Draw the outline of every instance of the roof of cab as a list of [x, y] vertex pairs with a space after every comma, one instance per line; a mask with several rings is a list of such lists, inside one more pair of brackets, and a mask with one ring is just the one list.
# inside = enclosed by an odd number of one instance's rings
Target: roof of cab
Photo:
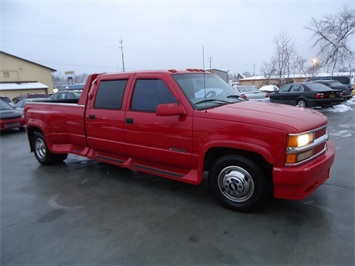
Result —
[[163, 69], [149, 70], [129, 71], [125, 72], [107, 73], [99, 74], [99, 76], [110, 77], [119, 75], [123, 75], [127, 74], [129, 75], [138, 73], [155, 74], [161, 73], [174, 74], [196, 73], [215, 73], [211, 70], [206, 70], [195, 68], [190, 68], [182, 70], [172, 69]]

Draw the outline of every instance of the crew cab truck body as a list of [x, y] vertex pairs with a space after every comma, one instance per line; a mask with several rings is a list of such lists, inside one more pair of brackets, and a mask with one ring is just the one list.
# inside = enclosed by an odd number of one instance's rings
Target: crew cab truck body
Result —
[[260, 207], [271, 197], [298, 200], [306, 197], [329, 178], [330, 168], [334, 160], [335, 152], [334, 147], [327, 134], [327, 118], [317, 111], [284, 105], [243, 101], [232, 88], [213, 73], [201, 70], [189, 69], [182, 71], [175, 70], [128, 72], [113, 74], [96, 74], [89, 76], [78, 103], [58, 103], [38, 102], [28, 103], [25, 108], [25, 116], [30, 149], [41, 164], [49, 165], [66, 159], [68, 153], [84, 156], [94, 160], [192, 184], [200, 184], [204, 173], [208, 171], [208, 181], [217, 200], [225, 207], [240, 211], [251, 211]]

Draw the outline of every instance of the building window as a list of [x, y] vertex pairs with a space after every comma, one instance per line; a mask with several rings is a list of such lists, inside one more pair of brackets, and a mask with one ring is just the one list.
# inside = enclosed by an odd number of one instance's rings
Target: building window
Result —
[[9, 72], [7, 71], [3, 71], [3, 77], [5, 78], [9, 78], [10, 76]]

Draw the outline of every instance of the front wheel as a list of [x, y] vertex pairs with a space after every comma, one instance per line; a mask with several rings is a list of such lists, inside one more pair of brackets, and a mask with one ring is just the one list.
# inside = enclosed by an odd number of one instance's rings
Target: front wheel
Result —
[[42, 133], [38, 132], [36, 132], [32, 140], [32, 145], [34, 152], [37, 161], [43, 165], [49, 165], [57, 163], [62, 161], [66, 159], [68, 154], [55, 154], [49, 151], [44, 137]]
[[217, 201], [221, 203], [226, 208], [238, 211], [249, 212], [257, 209], [263, 206], [271, 196], [271, 181], [267, 179], [260, 167], [250, 159], [243, 156], [235, 155], [228, 155], [220, 158], [216, 161], [209, 173], [209, 183]]

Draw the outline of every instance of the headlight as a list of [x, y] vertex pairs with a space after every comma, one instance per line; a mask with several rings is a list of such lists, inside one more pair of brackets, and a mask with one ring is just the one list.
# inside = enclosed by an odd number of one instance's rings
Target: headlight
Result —
[[309, 132], [311, 133], [307, 133], [298, 135], [289, 135], [287, 143], [288, 148], [289, 147], [301, 147], [309, 144], [313, 142], [314, 140], [314, 132]]
[[292, 165], [296, 165], [309, 160], [322, 153], [326, 150], [326, 142], [328, 139], [328, 135], [326, 129], [326, 125], [319, 128], [317, 128], [311, 131], [300, 133], [289, 134], [287, 138], [287, 142], [285, 158], [285, 164], [290, 166]]

